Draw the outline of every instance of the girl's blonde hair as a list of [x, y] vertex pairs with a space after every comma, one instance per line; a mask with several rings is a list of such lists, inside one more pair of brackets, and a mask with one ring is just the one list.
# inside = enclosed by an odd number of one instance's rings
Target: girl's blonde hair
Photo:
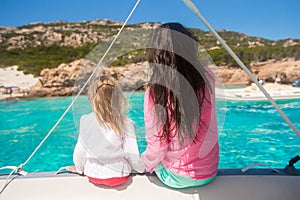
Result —
[[88, 92], [89, 99], [92, 105], [92, 108], [95, 114], [100, 125], [109, 128], [113, 129], [118, 135], [121, 135], [123, 130], [126, 118], [125, 112], [127, 109], [127, 101], [123, 94], [121, 90], [116, 84], [113, 77], [109, 76], [100, 76], [102, 77], [95, 78], [92, 82], [89, 87]]

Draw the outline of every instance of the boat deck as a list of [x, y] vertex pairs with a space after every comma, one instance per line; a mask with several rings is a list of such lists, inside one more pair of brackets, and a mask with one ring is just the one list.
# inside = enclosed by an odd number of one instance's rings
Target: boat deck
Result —
[[[0, 195], [0, 199], [7, 200], [17, 199], [28, 200], [53, 199], [57, 200], [64, 199], [73, 199], [71, 200], [87, 199], [91, 200], [96, 199], [118, 200], [125, 199], [132, 200], [136, 199], [141, 200], [155, 200], [165, 199], [180, 200], [196, 199], [207, 200], [252, 200], [256, 199], [263, 200], [300, 200], [299, 196], [300, 176], [290, 176], [282, 174], [275, 174], [269, 170], [265, 173], [255, 173], [243, 175], [227, 170], [219, 170], [219, 174], [214, 182], [201, 187], [196, 187], [184, 189], [172, 189], [167, 187], [160, 182], [156, 176], [147, 174], [142, 175], [138, 174], [133, 175], [125, 185], [113, 188], [103, 187], [96, 186], [88, 182], [87, 178], [82, 176], [71, 174], [60, 174], [55, 176], [54, 173], [32, 173], [25, 177], [16, 177]], [[4, 176], [0, 177], [0, 185], [5, 184]]]

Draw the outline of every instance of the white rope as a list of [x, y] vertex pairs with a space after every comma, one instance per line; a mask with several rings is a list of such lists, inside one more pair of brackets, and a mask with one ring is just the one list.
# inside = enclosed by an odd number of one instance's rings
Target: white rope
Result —
[[277, 104], [270, 95], [258, 81], [250, 71], [239, 58], [226, 43], [219, 35], [215, 30], [207, 21], [201, 14], [200, 12], [191, 0], [183, 0], [184, 3], [198, 16], [211, 32], [216, 39], [220, 42], [225, 49], [239, 65], [247, 74], [258, 87], [272, 104], [286, 122], [296, 134], [300, 137], [300, 133], [293, 124], [279, 107]]
[[28, 173], [27, 172], [22, 170], [22, 169], [15, 166], [7, 166], [0, 168], [0, 172], [1, 170], [10, 169], [24, 176], [26, 176]]
[[28, 173], [24, 171], [20, 168], [15, 166], [7, 166], [0, 168], [0, 170], [10, 169], [12, 170], [8, 176], [7, 177], [0, 192], [0, 196], [5, 189], [9, 183], [10, 177], [16, 172], [21, 175], [26, 176]]
[[127, 23], [133, 13], [140, 1], [141, 0], [137, 0], [136, 4], [135, 5], [131, 11], [127, 18], [123, 24], [121, 28], [111, 43], [102, 57], [98, 62], [98, 63], [90, 76], [82, 87], [81, 89], [72, 101], [68, 107], [56, 123], [52, 128], [41, 142], [32, 153], [28, 158], [21, 166], [22, 167], [28, 163], [29, 161], [39, 149], [51, 134], [59, 124], [71, 108], [75, 102], [78, 98], [94, 75], [100, 66], [100, 65], [106, 56], [117, 39]]
[[55, 175], [57, 175], [64, 170], [66, 170], [66, 169], [65, 165], [64, 167], [60, 167], [55, 173]]
[[0, 196], [1, 195], [3, 191], [4, 191], [8, 184], [11, 176], [13, 175], [13, 173], [17, 171], [17, 169], [13, 169], [7, 177], [5, 183], [4, 183], [2, 188], [0, 192]]
[[7, 185], [9, 179], [14, 172], [21, 171], [21, 170], [30, 160], [40, 148], [52, 133], [56, 128], [68, 112], [71, 108], [80, 95], [83, 91], [89, 82], [95, 74], [98, 69], [106, 56], [119, 36], [123, 30], [129, 19], [130, 19], [136, 8], [140, 2], [140, 0], [137, 0], [137, 1], [132, 9], [130, 13], [124, 22], [122, 26], [115, 37], [114, 38], [102, 57], [98, 62], [95, 68], [90, 76], [82, 87], [78, 93], [72, 101], [65, 111], [58, 120], [55, 124], [43, 139], [31, 154], [26, 160], [26, 161], [17, 167], [8, 175], [7, 180], [4, 186], [1, 191], [5, 190], [4, 189]]
[[259, 163], [254, 163], [249, 165], [244, 168], [241, 169], [242, 173], [244, 173], [251, 169], [252, 168], [258, 166], [262, 166], [267, 167], [271, 169], [277, 173], [279, 173], [279, 171], [278, 170], [273, 168], [267, 164], [262, 162], [257, 162]]

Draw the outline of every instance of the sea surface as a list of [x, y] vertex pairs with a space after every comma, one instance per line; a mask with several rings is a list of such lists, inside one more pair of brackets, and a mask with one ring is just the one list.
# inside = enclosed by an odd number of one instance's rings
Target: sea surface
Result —
[[[240, 102], [238, 101], [227, 101], [217, 100], [217, 106], [220, 152], [220, 161], [219, 168], [242, 168], [254, 163], [263, 162], [274, 168], [283, 168], [287, 165], [290, 158], [300, 154], [300, 139], [285, 122], [269, 102], [265, 101]], [[24, 99], [5, 101], [0, 101], [0, 168], [9, 165], [13, 165], [17, 166], [25, 161], [60, 117], [71, 102], [73, 97], [59, 97], [53, 98]], [[79, 120], [82, 115], [91, 111], [90, 105], [86, 96], [81, 96], [55, 130], [23, 169], [30, 172], [43, 171], [57, 171], [61, 166], [73, 165], [72, 160], [73, 151], [78, 135]], [[144, 138], [143, 103], [144, 93], [134, 93], [127, 96], [129, 100], [129, 116], [135, 123], [136, 132], [138, 136], [139, 150], [143, 152], [146, 146]], [[295, 125], [299, 131], [300, 127], [300, 100], [276, 101], [281, 108]], [[10, 172], [3, 169], [0, 174]], [[299, 162], [296, 166], [300, 166]]]

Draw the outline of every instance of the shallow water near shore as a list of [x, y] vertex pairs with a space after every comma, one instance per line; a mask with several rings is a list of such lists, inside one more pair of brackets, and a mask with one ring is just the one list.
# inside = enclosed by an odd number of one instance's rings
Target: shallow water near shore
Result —
[[[270, 103], [266, 101], [240, 102], [236, 101], [232, 102], [228, 101], [226, 103], [219, 101], [217, 104], [217, 110], [225, 114], [225, 121], [219, 124], [220, 161], [219, 168], [241, 168], [253, 163], [259, 162], [263, 162], [274, 168], [284, 168], [290, 159], [300, 153], [300, 139], [284, 121]], [[72, 100], [72, 97], [57, 97], [51, 98], [25, 99], [5, 101], [0, 101], [0, 144], [1, 148], [0, 155], [0, 167], [8, 165], [19, 165], [24, 162], [56, 122], [68, 106]], [[79, 119], [82, 114], [90, 112], [90, 107], [86, 96], [81, 96], [74, 106], [41, 148], [23, 169], [30, 172], [39, 171], [57, 171], [61, 166], [72, 165], [72, 156], [74, 147], [78, 136], [77, 129], [79, 125]], [[130, 117], [135, 123], [140, 152], [144, 152], [146, 145], [144, 138], [143, 101], [144, 93], [136, 93], [129, 97], [130, 108], [128, 113]], [[300, 128], [300, 100], [276, 101], [282, 109], [299, 130]], [[5, 173], [9, 171], [0, 171], [0, 173]]]

